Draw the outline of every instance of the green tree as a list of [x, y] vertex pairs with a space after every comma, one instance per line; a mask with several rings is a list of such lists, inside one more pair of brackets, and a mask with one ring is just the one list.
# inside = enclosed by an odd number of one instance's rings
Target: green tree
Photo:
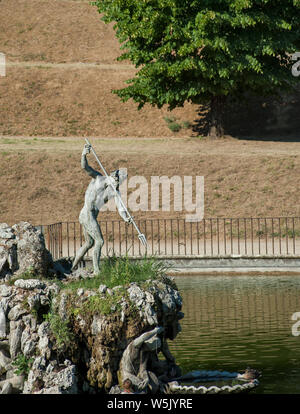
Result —
[[261, 95], [276, 95], [281, 91], [292, 87], [296, 80], [291, 73], [292, 62], [291, 54], [297, 51], [300, 30], [300, 0], [98, 0], [94, 2], [106, 23], [115, 22], [114, 29], [124, 52], [118, 60], [128, 59], [139, 68], [134, 78], [128, 80], [126, 88], [114, 91], [124, 102], [131, 98], [138, 103], [139, 110], [146, 102], [159, 108], [167, 104], [170, 110], [184, 105], [187, 101], [197, 104], [210, 104], [209, 131], [210, 136], [219, 136], [223, 134], [222, 117], [227, 98], [240, 99], [246, 92]]

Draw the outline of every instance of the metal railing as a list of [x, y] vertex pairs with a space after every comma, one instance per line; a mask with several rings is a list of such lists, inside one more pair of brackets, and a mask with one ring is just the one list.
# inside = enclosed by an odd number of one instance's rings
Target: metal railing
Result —
[[[170, 257], [179, 256], [225, 257], [232, 256], [246, 256], [250, 257], [257, 256], [271, 257], [286, 256], [300, 256], [300, 217], [272, 217], [270, 218], [206, 218], [199, 222], [187, 222], [183, 219], [178, 218], [137, 220], [137, 224], [141, 231], [146, 236], [148, 243], [147, 254]], [[140, 256], [145, 254], [145, 249], [140, 243], [132, 225], [127, 226], [123, 221], [115, 220], [104, 220], [99, 222], [104, 240], [104, 245], [102, 251], [102, 255], [117, 255]], [[77, 250], [84, 242], [82, 226], [77, 222], [61, 222], [53, 224], [41, 226], [45, 237], [47, 247], [55, 259], [74, 256]]]

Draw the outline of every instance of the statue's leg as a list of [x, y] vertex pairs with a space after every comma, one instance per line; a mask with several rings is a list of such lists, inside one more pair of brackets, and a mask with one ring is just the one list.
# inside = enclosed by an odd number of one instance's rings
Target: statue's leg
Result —
[[86, 229], [83, 228], [84, 238], [85, 238], [85, 242], [77, 252], [72, 266], [72, 270], [76, 269], [75, 268], [82, 259], [86, 253], [94, 244], [94, 240], [91, 235], [90, 236]]
[[94, 245], [93, 258], [93, 262], [94, 274], [97, 274], [96, 275], [100, 273], [100, 264], [101, 252], [104, 242], [103, 236], [99, 225], [97, 221], [98, 220], [94, 220], [90, 222], [89, 230], [89, 234], [91, 235], [94, 240], [95, 244]]

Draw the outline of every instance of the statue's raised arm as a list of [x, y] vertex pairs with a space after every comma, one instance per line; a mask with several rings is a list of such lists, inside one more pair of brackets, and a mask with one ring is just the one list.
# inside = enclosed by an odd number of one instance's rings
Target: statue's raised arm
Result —
[[93, 178], [95, 178], [100, 175], [102, 175], [102, 174], [92, 168], [88, 163], [86, 155], [89, 153], [90, 153], [91, 145], [87, 144], [85, 144], [82, 152], [81, 161], [81, 165], [84, 170]]
[[163, 327], [157, 327], [152, 330], [147, 332], [146, 332], [138, 337], [133, 342], [134, 347], [137, 348], [141, 347], [144, 343], [152, 338], [156, 335], [162, 333], [164, 329]]

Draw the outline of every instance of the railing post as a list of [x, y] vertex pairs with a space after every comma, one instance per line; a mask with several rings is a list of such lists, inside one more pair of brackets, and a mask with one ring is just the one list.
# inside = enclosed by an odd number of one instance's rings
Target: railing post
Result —
[[224, 251], [225, 255], [227, 254], [226, 243], [226, 218], [223, 219], [224, 235]]
[[230, 240], [231, 250], [231, 254], [233, 254], [233, 234], [232, 223], [233, 221], [231, 217], [230, 220]]
[[190, 243], [191, 251], [191, 255], [193, 255], [193, 226], [192, 228], [193, 222], [190, 222], [190, 240], [191, 238]]
[[267, 255], [268, 253], [268, 245], [267, 247], [268, 243], [267, 230], [267, 220], [265, 217], [265, 244], [266, 242], [265, 251]]
[[51, 254], [50, 238], [50, 225], [48, 225], [47, 228], [47, 235], [48, 245], [47, 247]]
[[165, 241], [165, 255], [167, 255], [167, 237], [166, 233], [167, 229], [166, 223], [166, 219], [164, 219], [164, 225]]
[[126, 253], [127, 255], [128, 249], [128, 229], [126, 225], [124, 225], [125, 229], [125, 239]]
[[199, 249], [199, 238], [200, 240], [199, 231], [199, 221], [197, 221], [197, 252], [198, 256], [200, 254]]
[[254, 248], [253, 233], [253, 218], [251, 217], [250, 225], [251, 227], [251, 239], [252, 253], [252, 257], [254, 254]]
[[132, 234], [132, 254], [134, 257], [134, 244], [135, 246], [134, 237], [134, 230], [133, 226], [131, 226]]
[[153, 220], [151, 220], [151, 234], [152, 244], [151, 242], [152, 250], [152, 256], [154, 253], [154, 239], [153, 224]]
[[173, 220], [171, 219], [170, 223], [171, 239], [171, 253], [173, 256]]
[[261, 219], [257, 218], [258, 226], [258, 235], [259, 249], [259, 255], [261, 254], [261, 250], [260, 237], [260, 220]]
[[119, 219], [119, 254], [122, 255], [122, 251], [121, 240], [122, 237], [121, 232], [121, 223]]
[[105, 238], [106, 252], [106, 256], [108, 256], [108, 223], [109, 222], [105, 221]]
[[115, 255], [115, 243], [114, 228], [114, 222], [112, 219], [112, 245], [113, 243], [112, 250], [112, 255]]
[[287, 256], [289, 254], [288, 245], [288, 219], [287, 216], [285, 222], [286, 220], [286, 252]]
[[239, 217], [237, 220], [237, 224], [238, 240], [238, 253], [240, 256], [240, 230], [239, 221]]
[[206, 256], [206, 234], [205, 223], [205, 219], [203, 219], [203, 227], [204, 243], [204, 256]]
[[187, 254], [186, 245], [186, 229], [185, 220], [183, 220], [184, 228], [184, 247], [185, 255]]
[[245, 244], [244, 248], [245, 246], [245, 255], [247, 255], [247, 225], [246, 218], [244, 218], [244, 232]]
[[177, 240], [178, 244], [177, 249], [178, 247], [178, 254], [180, 254], [180, 223], [178, 218], [177, 221]]
[[70, 257], [70, 246], [69, 241], [70, 243], [69, 236], [69, 222], [67, 222], [67, 247], [68, 257]]
[[293, 231], [292, 229], [293, 235], [293, 253], [295, 256], [295, 229], [294, 216], [292, 219], [292, 227]]
[[60, 258], [64, 257], [63, 256], [63, 224], [61, 221], [60, 226]]
[[282, 251], [281, 244], [281, 223], [280, 218], [278, 218], [279, 224], [279, 240], [280, 254], [280, 256]]
[[275, 253], [274, 246], [274, 220], [272, 217], [272, 225], [271, 223], [272, 227], [272, 251], [273, 257]]
[[74, 234], [73, 232], [74, 236], [74, 244], [73, 244], [74, 258], [76, 255], [76, 224], [77, 223], [73, 222], [73, 226]]
[[210, 218], [210, 228], [211, 244], [211, 254], [213, 257], [213, 227], [212, 220], [214, 219]]
[[219, 226], [219, 218], [217, 218], [217, 242], [218, 256], [220, 255], [220, 241]]

